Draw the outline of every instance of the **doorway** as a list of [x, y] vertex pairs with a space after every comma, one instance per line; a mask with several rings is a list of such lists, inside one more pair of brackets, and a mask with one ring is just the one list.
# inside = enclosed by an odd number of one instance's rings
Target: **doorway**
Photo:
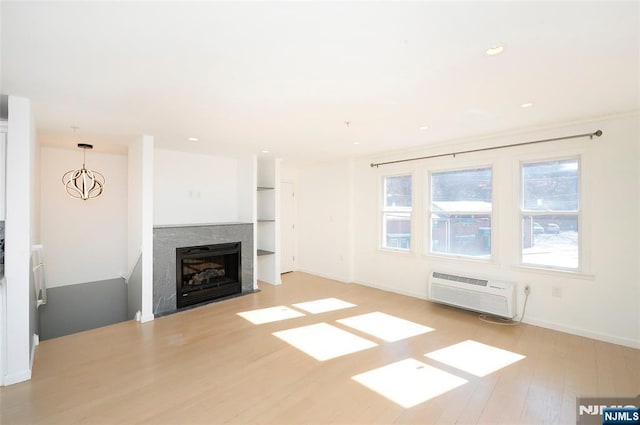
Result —
[[281, 207], [280, 211], [281, 225], [281, 273], [287, 273], [295, 270], [295, 261], [296, 225], [295, 220], [296, 216], [295, 211], [295, 198], [294, 183], [290, 182], [281, 182]]

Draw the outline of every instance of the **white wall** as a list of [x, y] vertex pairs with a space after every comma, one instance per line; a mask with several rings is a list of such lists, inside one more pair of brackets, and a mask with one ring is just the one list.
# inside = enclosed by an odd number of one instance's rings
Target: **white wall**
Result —
[[154, 154], [154, 225], [190, 224], [226, 222], [238, 221], [239, 214], [238, 187], [238, 160], [213, 156], [193, 154], [160, 149], [155, 149]]
[[238, 221], [246, 223], [254, 223], [256, 219], [256, 212], [255, 208], [257, 192], [256, 193], [257, 179], [256, 171], [257, 165], [257, 159], [255, 155], [249, 157], [238, 159], [237, 176]]
[[352, 265], [352, 240], [354, 236], [352, 225], [353, 200], [355, 196], [352, 186], [352, 163], [346, 162], [324, 164], [300, 169], [297, 175], [298, 228], [297, 269], [330, 278], [348, 282], [353, 280]]
[[[369, 165], [371, 158], [357, 161], [354, 166], [353, 179], [349, 179], [349, 162], [343, 162], [299, 170], [299, 255], [301, 270], [348, 280], [348, 266], [339, 258], [340, 252], [348, 252], [348, 235], [353, 234], [354, 278], [356, 282], [426, 299], [428, 274], [432, 269], [447, 270], [515, 281], [519, 284], [520, 311], [523, 299], [522, 287], [529, 283], [532, 289], [524, 322], [640, 348], [640, 251], [638, 239], [640, 210], [638, 197], [640, 141], [638, 115], [530, 132], [455, 146], [441, 146], [409, 154], [375, 158], [384, 160], [446, 152], [451, 150], [512, 143], [590, 132], [601, 129], [605, 134], [597, 140], [582, 139], [428, 160], [372, 169]], [[575, 154], [582, 156], [584, 208], [581, 236], [583, 240], [585, 268], [583, 273], [536, 271], [518, 266], [519, 242], [517, 203], [519, 160], [542, 159]], [[495, 176], [495, 192], [493, 238], [494, 260], [489, 263], [450, 259], [424, 254], [423, 244], [425, 204], [424, 171], [493, 164]], [[398, 171], [414, 172], [414, 218], [412, 232], [413, 252], [404, 254], [379, 251], [380, 220], [379, 205], [381, 175]], [[353, 215], [347, 209], [350, 183], [353, 185]], [[551, 296], [554, 285], [562, 290], [562, 297]], [[353, 225], [347, 226], [351, 217]]]
[[299, 166], [296, 166], [296, 164], [285, 160], [282, 162], [281, 171], [281, 181], [286, 182], [295, 183], [297, 180], [297, 174]]
[[106, 181], [103, 194], [97, 198], [86, 200], [75, 199], [68, 196], [61, 181], [62, 176], [65, 172], [82, 166], [83, 152], [79, 149], [74, 150], [49, 147], [42, 147], [41, 152], [41, 176], [40, 180], [41, 206], [41, 229], [46, 261], [46, 278], [48, 288], [115, 278], [127, 274], [127, 207], [128, 201], [127, 156], [87, 151], [86, 166], [102, 173]]

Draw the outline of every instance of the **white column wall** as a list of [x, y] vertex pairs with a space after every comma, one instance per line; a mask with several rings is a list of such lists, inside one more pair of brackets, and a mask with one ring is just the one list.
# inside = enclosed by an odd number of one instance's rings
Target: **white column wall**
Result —
[[5, 231], [6, 323], [6, 350], [4, 386], [30, 379], [31, 375], [30, 364], [30, 350], [32, 338], [30, 331], [30, 310], [29, 289], [31, 268], [30, 261], [32, 239], [37, 236], [33, 225], [35, 221], [34, 210], [36, 195], [33, 190], [34, 168], [32, 149], [35, 149], [35, 135], [30, 103], [28, 99], [13, 96], [9, 96], [9, 109], [7, 141], [6, 222]]
[[142, 323], [154, 320], [153, 309], [153, 235], [154, 213], [154, 137], [146, 135], [142, 137], [141, 145], [142, 151], [142, 168], [141, 179], [142, 187], [141, 218], [142, 286], [142, 302], [141, 321]]
[[257, 157], [254, 155], [246, 158], [238, 159], [238, 174], [237, 178], [238, 192], [238, 222], [253, 223], [253, 240], [254, 244], [253, 255], [254, 272], [253, 275], [253, 290], [258, 289], [257, 282], [258, 277], [255, 270], [258, 263], [257, 250], [255, 245], [257, 241], [257, 193], [256, 189], [257, 185]]

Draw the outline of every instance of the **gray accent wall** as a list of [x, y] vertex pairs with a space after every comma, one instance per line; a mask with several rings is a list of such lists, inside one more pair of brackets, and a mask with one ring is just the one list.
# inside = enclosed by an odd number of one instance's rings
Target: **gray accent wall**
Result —
[[142, 310], [142, 278], [141, 257], [139, 257], [135, 266], [127, 283], [127, 319], [134, 319], [137, 312]]
[[8, 95], [2, 94], [0, 94], [0, 120], [7, 120], [8, 118]]
[[254, 248], [253, 223], [226, 223], [222, 224], [211, 224], [176, 226], [155, 226], [153, 232], [153, 315], [163, 315], [177, 311], [176, 300], [176, 248], [224, 243], [241, 242], [242, 294], [253, 292]]
[[47, 289], [47, 304], [40, 307], [40, 339], [45, 340], [112, 324], [128, 320], [127, 313], [127, 287], [123, 278], [116, 278], [107, 280], [57, 287]]

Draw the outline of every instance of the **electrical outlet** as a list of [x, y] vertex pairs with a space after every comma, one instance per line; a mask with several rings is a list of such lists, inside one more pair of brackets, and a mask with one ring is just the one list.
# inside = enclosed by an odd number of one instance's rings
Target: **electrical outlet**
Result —
[[528, 284], [524, 286], [524, 291], [525, 295], [529, 295], [530, 293], [530, 284], [529, 286]]
[[562, 296], [562, 291], [561, 287], [557, 286], [553, 286], [552, 289], [552, 296], [554, 297], [561, 298]]

